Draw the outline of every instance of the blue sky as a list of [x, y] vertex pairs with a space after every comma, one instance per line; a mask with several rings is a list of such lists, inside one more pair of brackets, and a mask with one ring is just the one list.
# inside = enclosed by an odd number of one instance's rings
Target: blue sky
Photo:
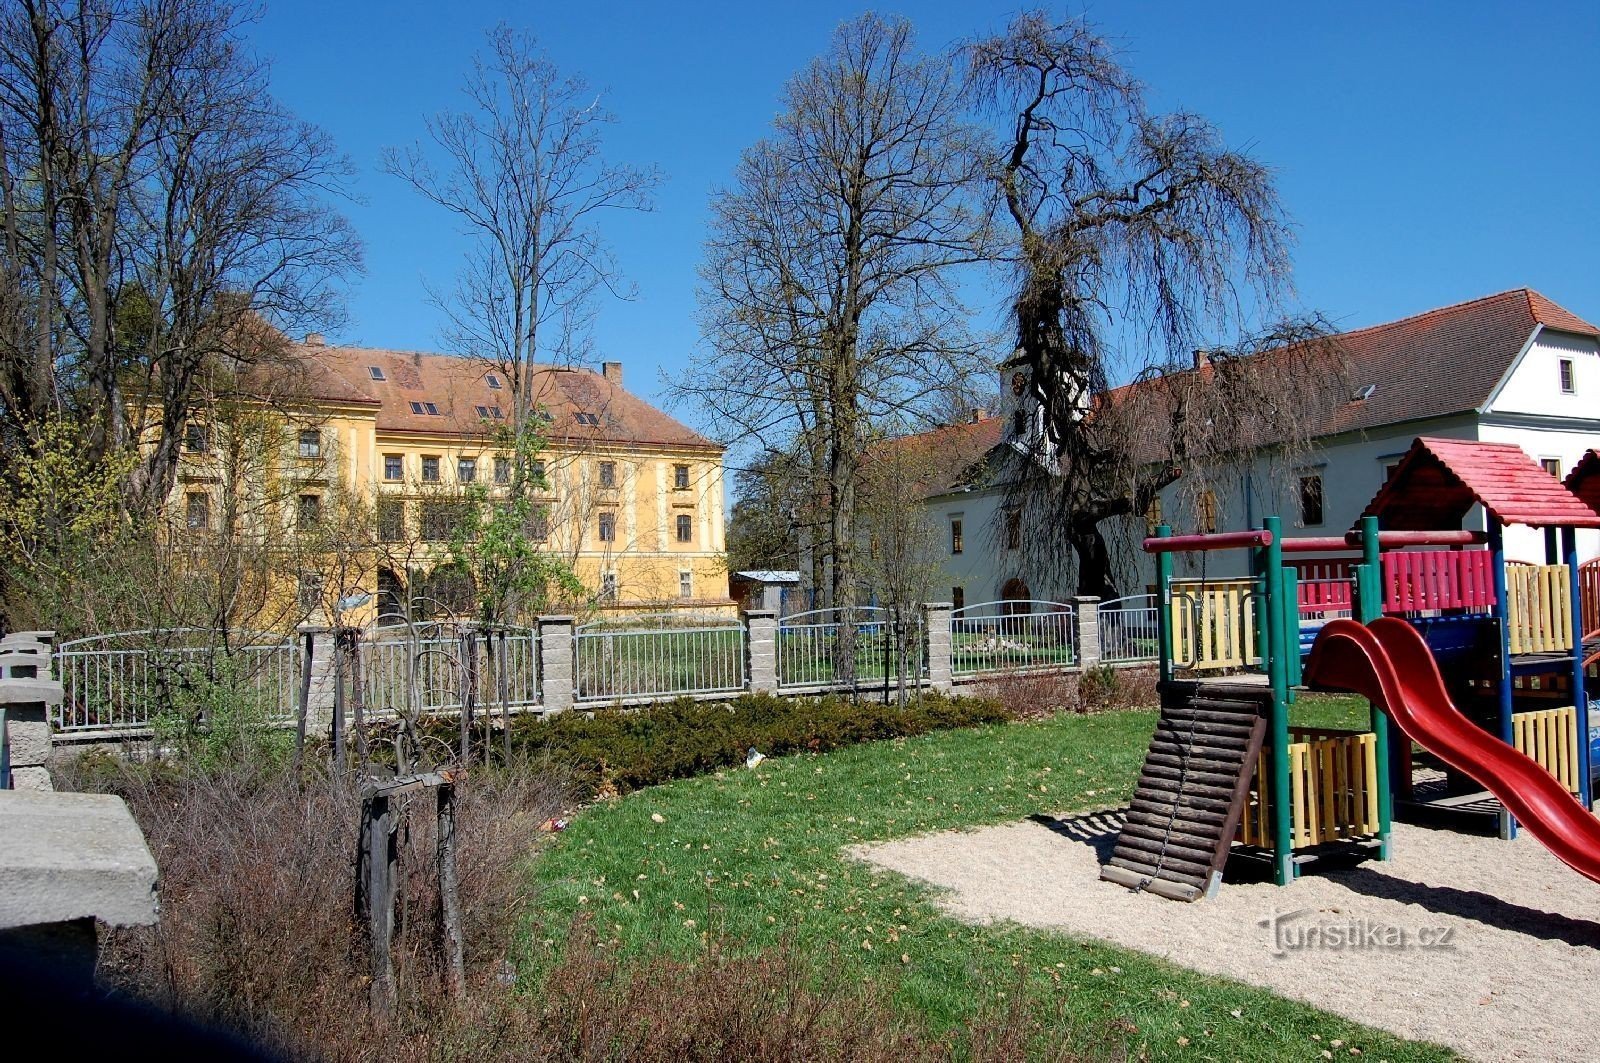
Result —
[[[1122, 46], [1128, 67], [1148, 84], [1157, 107], [1194, 109], [1278, 172], [1280, 192], [1297, 225], [1296, 280], [1301, 303], [1346, 328], [1372, 324], [1510, 287], [1532, 286], [1590, 321], [1600, 317], [1600, 93], [1592, 67], [1600, 46], [1600, 5], [1589, 3], [1122, 3], [1056, 9], [1086, 14]], [[629, 390], [659, 400], [662, 373], [678, 373], [697, 344], [693, 274], [700, 258], [709, 190], [727, 181], [741, 150], [766, 133], [783, 81], [824, 48], [837, 23], [870, 8], [856, 4], [477, 2], [330, 3], [326, 0], [268, 0], [251, 39], [272, 65], [274, 91], [302, 117], [325, 127], [357, 166], [360, 202], [347, 210], [366, 243], [368, 272], [351, 287], [349, 326], [332, 338], [353, 344], [440, 350], [442, 317], [427, 301], [424, 280], [448, 288], [465, 244], [449, 218], [377, 168], [381, 149], [421, 138], [424, 115], [458, 104], [460, 79], [485, 30], [500, 20], [534, 31], [557, 62], [601, 87], [620, 121], [606, 131], [610, 158], [659, 166], [666, 176], [653, 213], [616, 216], [607, 234], [637, 299], [599, 305], [595, 356], [624, 361]], [[1002, 27], [1014, 6], [967, 1], [880, 5], [914, 20], [927, 47]], [[1005, 292], [997, 287], [979, 298], [984, 325], [999, 323]]]

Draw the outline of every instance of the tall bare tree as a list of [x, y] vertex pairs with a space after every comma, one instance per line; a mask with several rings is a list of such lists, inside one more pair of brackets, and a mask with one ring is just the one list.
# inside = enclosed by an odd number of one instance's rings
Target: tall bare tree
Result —
[[797, 456], [828, 516], [832, 604], [845, 607], [856, 601], [856, 485], [871, 423], [891, 415], [914, 416], [937, 395], [960, 384], [976, 363], [978, 346], [970, 337], [957, 290], [957, 267], [982, 258], [983, 224], [970, 196], [976, 163], [963, 113], [960, 81], [945, 59], [918, 54], [910, 23], [869, 14], [839, 27], [828, 50], [788, 83], [771, 134], [744, 153], [732, 188], [715, 194], [700, 295], [706, 352], [676, 384], [678, 398], [701, 407], [724, 434]]
[[12, 446], [36, 434], [41, 416], [71, 413], [84, 425], [93, 459], [130, 446], [156, 426], [161, 432], [127, 480], [134, 509], [153, 512], [171, 491], [183, 426], [208, 364], [219, 359], [233, 366], [276, 354], [277, 329], [324, 325], [335, 317], [337, 281], [359, 266], [359, 245], [326, 196], [341, 190], [350, 168], [321, 131], [296, 119], [269, 95], [266, 68], [242, 46], [247, 13], [227, 0], [21, 0], [0, 12], [0, 235], [6, 254], [0, 277], [0, 421]]
[[419, 145], [385, 152], [384, 169], [459, 218], [474, 241], [452, 296], [439, 299], [451, 322], [450, 342], [464, 354], [485, 360], [511, 379], [515, 396], [514, 425], [524, 425], [535, 415], [539, 398], [534, 363], [560, 361], [581, 337], [599, 289], [621, 296], [628, 293], [599, 228], [606, 212], [650, 210], [657, 171], [606, 161], [601, 134], [613, 118], [582, 76], [564, 73], [529, 35], [501, 24], [489, 33], [487, 50], [475, 58], [465, 84], [468, 110], [440, 113], [427, 121], [430, 149]]
[[[1075, 558], [1080, 593], [1116, 596], [1105, 522], [1143, 512], [1158, 492], [1182, 476], [1195, 483], [1220, 462], [1247, 459], [1259, 445], [1293, 448], [1307, 444], [1307, 400], [1327, 387], [1319, 322], [1288, 322], [1212, 356], [1203, 368], [1193, 352], [1219, 335], [1250, 335], [1253, 322], [1274, 320], [1289, 293], [1289, 225], [1267, 166], [1229, 147], [1215, 128], [1194, 113], [1152, 113], [1140, 85], [1121, 67], [1110, 45], [1082, 20], [1056, 22], [1038, 10], [1017, 16], [1004, 33], [965, 46], [972, 92], [999, 130], [988, 154], [990, 184], [1010, 248], [1000, 257], [1015, 269], [1016, 361], [1041, 412], [1042, 431], [1015, 463], [1015, 504], [1029, 512], [1030, 552], [1038, 566]], [[1132, 391], [1110, 390], [1117, 376], [1142, 382]], [[1280, 352], [1269, 358], [1235, 357], [1264, 347]]]

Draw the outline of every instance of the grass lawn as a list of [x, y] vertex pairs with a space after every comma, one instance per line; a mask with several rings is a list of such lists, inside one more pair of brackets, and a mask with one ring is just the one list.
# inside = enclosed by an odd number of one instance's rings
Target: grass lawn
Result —
[[[921, 886], [845, 858], [843, 846], [932, 830], [1006, 822], [1039, 812], [1061, 813], [1115, 805], [1128, 799], [1155, 718], [1151, 712], [1129, 712], [985, 727], [861, 745], [828, 754], [772, 758], [753, 771], [737, 770], [646, 789], [584, 811], [533, 866], [545, 922], [528, 946], [536, 966], [547, 953], [541, 941], [562, 932], [575, 912], [592, 912], [598, 932], [626, 953], [694, 954], [713, 935], [759, 948], [787, 939], [822, 964], [842, 965], [849, 975], [893, 984], [896, 1004], [941, 1028], [958, 1028], [982, 1009], [1005, 1005], [1025, 970], [1039, 1014], [1061, 1040], [1090, 1045], [1107, 1041], [1156, 1058], [1237, 1059], [1320, 1059], [1331, 1040], [1340, 1039], [1343, 1059], [1432, 1060], [1455, 1058], [1445, 1049], [1400, 1040], [1254, 988], [1185, 970], [1136, 952], [1015, 926], [974, 927], [940, 915]], [[1307, 697], [1294, 720], [1326, 727], [1364, 720], [1364, 702]]]

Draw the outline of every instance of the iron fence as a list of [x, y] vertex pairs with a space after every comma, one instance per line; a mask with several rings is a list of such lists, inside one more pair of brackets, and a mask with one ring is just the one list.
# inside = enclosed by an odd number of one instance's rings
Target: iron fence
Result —
[[55, 672], [63, 687], [63, 699], [54, 724], [59, 731], [72, 732], [146, 728], [166, 715], [201, 723], [216, 711], [253, 712], [265, 721], [278, 722], [293, 718], [299, 682], [301, 652], [295, 641], [263, 633], [184, 628], [143, 630], [92, 636], [62, 643], [54, 654]]
[[779, 686], [857, 686], [864, 683], [875, 685], [903, 677], [909, 681], [919, 681], [926, 673], [926, 638], [920, 614], [896, 614], [890, 608], [869, 606], [807, 611], [782, 618], [778, 625], [776, 653]]
[[1123, 597], [1101, 603], [1098, 612], [1101, 660], [1106, 663], [1125, 663], [1157, 660], [1159, 653], [1159, 607], [1155, 595], [1146, 594]]
[[469, 643], [462, 629], [451, 623], [432, 623], [406, 628], [379, 628], [360, 647], [364, 703], [374, 715], [391, 715], [399, 706], [416, 705], [421, 713], [461, 712], [468, 675], [475, 677], [474, 700], [479, 709], [500, 707], [503, 703], [512, 710], [534, 708], [540, 704], [538, 632], [530, 628], [475, 629]]
[[746, 684], [746, 626], [736, 618], [663, 614], [598, 620], [578, 627], [574, 630], [575, 696], [579, 702], [742, 691]]
[[1003, 600], [972, 605], [953, 611], [951, 637], [952, 673], [959, 677], [985, 672], [1010, 671], [1047, 667], [1056, 668], [1073, 667], [1077, 661], [1075, 610], [1070, 604], [1036, 600]]

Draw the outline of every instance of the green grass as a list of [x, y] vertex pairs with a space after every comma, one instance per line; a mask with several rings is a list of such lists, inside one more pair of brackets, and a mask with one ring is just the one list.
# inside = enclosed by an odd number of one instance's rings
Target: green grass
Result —
[[[1258, 989], [1194, 973], [1137, 952], [1012, 925], [977, 928], [940, 915], [921, 886], [846, 858], [844, 846], [932, 830], [1013, 821], [1036, 812], [1066, 812], [1115, 805], [1128, 799], [1155, 717], [1147, 711], [980, 727], [770, 760], [757, 771], [735, 770], [647, 789], [583, 812], [534, 865], [545, 923], [529, 946], [536, 963], [574, 915], [586, 911], [622, 953], [694, 955], [713, 936], [759, 948], [783, 942], [847, 967], [849, 975], [893, 983], [897, 1005], [943, 1029], [957, 1029], [987, 1006], [1004, 1005], [1025, 971], [1037, 1017], [1046, 1022], [1075, 1022], [1062, 1038], [1110, 1041], [1157, 1058], [1317, 1059], [1333, 1038], [1363, 1050], [1362, 1059], [1434, 1060], [1455, 1058], [1442, 1048], [1402, 1041]], [[1347, 699], [1306, 701], [1299, 710], [1323, 726], [1355, 715]]]

